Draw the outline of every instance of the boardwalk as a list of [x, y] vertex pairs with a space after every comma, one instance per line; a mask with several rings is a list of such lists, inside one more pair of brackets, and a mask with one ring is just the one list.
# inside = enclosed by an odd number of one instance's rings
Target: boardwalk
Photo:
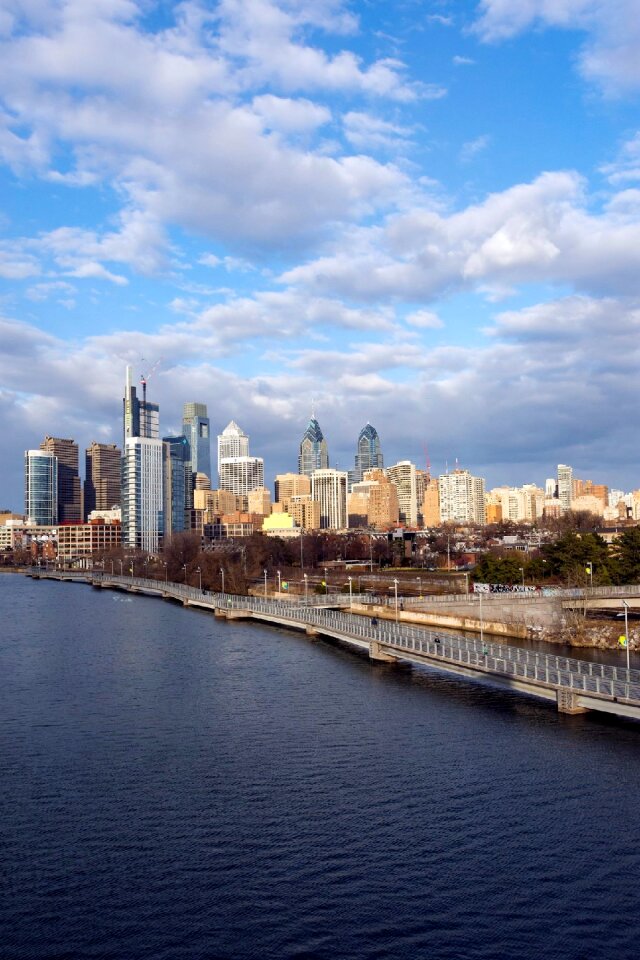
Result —
[[76, 572], [63, 574], [42, 572], [33, 576], [87, 582], [96, 587], [112, 588], [162, 597], [212, 611], [218, 616], [233, 619], [249, 619], [305, 631], [309, 635], [327, 637], [365, 653], [373, 660], [389, 662], [404, 661], [485, 681], [555, 702], [560, 712], [579, 713], [594, 710], [640, 719], [640, 671], [537, 652], [481, 639], [457, 636], [381, 619], [374, 625], [371, 619], [326, 606], [331, 597], [311, 600], [286, 601], [210, 593], [184, 585], [146, 579]]

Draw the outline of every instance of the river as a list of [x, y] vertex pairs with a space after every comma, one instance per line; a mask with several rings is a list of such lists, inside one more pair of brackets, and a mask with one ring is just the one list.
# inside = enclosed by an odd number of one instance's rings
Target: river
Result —
[[0, 911], [2, 960], [479, 960], [635, 960], [639, 952], [640, 724], [597, 715], [567, 716], [537, 700], [418, 668], [374, 664], [335, 645], [254, 624], [216, 621], [210, 614], [154, 599], [7, 574], [0, 577], [0, 779], [2, 854]]

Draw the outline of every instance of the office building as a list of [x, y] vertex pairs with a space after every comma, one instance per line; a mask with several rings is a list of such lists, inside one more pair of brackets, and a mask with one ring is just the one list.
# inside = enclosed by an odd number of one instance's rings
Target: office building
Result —
[[346, 529], [348, 525], [347, 514], [347, 496], [348, 476], [347, 472], [328, 468], [315, 470], [311, 473], [311, 494], [312, 500], [318, 501], [320, 506], [320, 528], [325, 529], [332, 529], [337, 530]]
[[298, 472], [310, 477], [314, 471], [328, 469], [329, 465], [328, 447], [318, 422], [312, 414], [300, 444], [298, 463]]
[[[283, 504], [294, 496], [309, 496], [311, 492], [311, 482], [310, 477], [305, 474], [286, 473], [275, 476], [275, 502]], [[282, 508], [286, 511], [287, 507]]]
[[79, 523], [83, 518], [81, 484], [79, 474], [79, 452], [78, 445], [71, 439], [66, 439], [47, 436], [40, 446], [41, 450], [46, 451], [54, 455], [57, 460], [57, 494], [58, 498], [57, 511], [57, 523]]
[[223, 459], [238, 457], [245, 457], [249, 456], [249, 438], [235, 422], [232, 420], [218, 437], [217, 442], [218, 470]]
[[[182, 432], [188, 441], [189, 453], [189, 463], [190, 471], [194, 478], [199, 473], [204, 474], [211, 480], [212, 476], [211, 469], [210, 442], [210, 423], [207, 413], [207, 408], [205, 404], [192, 402], [184, 403], [183, 409]], [[193, 479], [190, 486], [193, 490], [194, 482]]]
[[94, 441], [85, 451], [84, 515], [88, 516], [94, 510], [105, 511], [120, 503], [121, 495], [121, 462], [122, 454], [120, 448], [113, 444], [102, 444]]
[[123, 446], [130, 437], [146, 437], [158, 440], [159, 434], [159, 405], [148, 401], [146, 397], [146, 380], [142, 379], [143, 391], [143, 400], [138, 399], [136, 388], [133, 384], [132, 373], [132, 368], [129, 364], [126, 368], [126, 375], [125, 394], [123, 400]]
[[187, 492], [191, 492], [192, 474], [191, 470], [189, 441], [185, 435], [163, 438], [163, 522], [164, 536], [168, 537], [185, 529], [185, 520], [187, 513], [187, 501], [192, 499]]
[[32, 449], [25, 451], [25, 514], [29, 523], [44, 526], [49, 526], [57, 523], [58, 511], [58, 466], [57, 457], [50, 451]]
[[264, 487], [264, 463], [262, 458], [248, 456], [226, 457], [219, 464], [219, 489], [227, 490], [239, 495], [246, 495], [253, 490]]
[[363, 478], [364, 472], [374, 469], [380, 469], [384, 468], [383, 457], [379, 438], [377, 430], [368, 422], [361, 430], [358, 438], [354, 469], [349, 472], [349, 485], [351, 490], [354, 483], [359, 483]]

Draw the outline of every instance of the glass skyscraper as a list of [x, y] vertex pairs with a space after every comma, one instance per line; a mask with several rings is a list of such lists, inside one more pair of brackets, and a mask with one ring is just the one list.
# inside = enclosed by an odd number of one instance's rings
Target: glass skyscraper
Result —
[[328, 447], [317, 419], [312, 414], [300, 444], [298, 463], [298, 473], [311, 477], [313, 471], [321, 469], [329, 469]]
[[174, 437], [163, 437], [163, 470], [164, 492], [164, 532], [166, 536], [183, 531], [185, 527], [185, 511], [190, 502], [188, 491], [191, 492], [191, 464], [189, 458], [189, 443], [185, 435], [181, 435]]
[[208, 417], [206, 404], [190, 402], [183, 405], [182, 433], [189, 443], [189, 457], [190, 469], [194, 479], [197, 473], [205, 474], [211, 481], [210, 428], [210, 421]]
[[41, 450], [26, 450], [25, 455], [25, 513], [29, 522], [39, 525], [55, 525], [58, 521], [58, 459], [52, 452]]
[[383, 469], [384, 465], [380, 441], [377, 430], [368, 422], [361, 430], [358, 438], [354, 469], [349, 472], [349, 487], [362, 481], [364, 472], [373, 469]]

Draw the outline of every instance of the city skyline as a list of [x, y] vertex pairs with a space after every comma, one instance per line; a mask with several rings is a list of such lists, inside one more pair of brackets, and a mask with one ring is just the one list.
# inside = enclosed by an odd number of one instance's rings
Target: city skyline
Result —
[[358, 430], [369, 420], [377, 427], [388, 466], [407, 458], [438, 476], [457, 462], [493, 485], [543, 484], [559, 463], [571, 464], [575, 475], [629, 490], [640, 486], [634, 424], [640, 307], [640, 134], [636, 120], [640, 82], [640, 33], [632, 1], [569, 0], [561, 5], [495, 0], [374, 5], [336, 0], [230, 0], [221, 4], [61, 3], [9, 8], [0, 24], [0, 183], [0, 408], [3, 436], [0, 506], [22, 510], [24, 454], [48, 435], [74, 439], [82, 452], [93, 442], [122, 445], [121, 382], [124, 364], [148, 379], [149, 401], [160, 405], [163, 435], [180, 435], [184, 401], [207, 404], [213, 436], [232, 419], [242, 424], [265, 463], [265, 480], [295, 468], [298, 442], [314, 409], [328, 442], [331, 467], [351, 471]]

